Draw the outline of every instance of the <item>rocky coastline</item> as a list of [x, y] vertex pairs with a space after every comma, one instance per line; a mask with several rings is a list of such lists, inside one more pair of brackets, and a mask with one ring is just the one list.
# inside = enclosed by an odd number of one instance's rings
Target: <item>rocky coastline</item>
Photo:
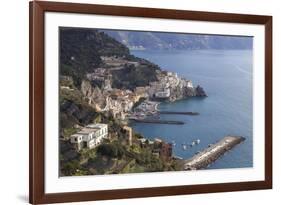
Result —
[[172, 102], [179, 100], [186, 99], [190, 97], [207, 97], [207, 95], [204, 89], [199, 85], [198, 86], [194, 88], [186, 87], [188, 86], [182, 87], [178, 86], [171, 90], [171, 96], [166, 100]]

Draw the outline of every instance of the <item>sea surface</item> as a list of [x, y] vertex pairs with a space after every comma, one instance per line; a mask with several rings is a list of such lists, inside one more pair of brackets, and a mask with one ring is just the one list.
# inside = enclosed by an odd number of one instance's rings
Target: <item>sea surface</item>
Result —
[[[174, 155], [187, 159], [192, 156], [198, 151], [205, 149], [209, 144], [214, 143], [227, 135], [236, 135], [246, 137], [245, 141], [224, 155], [208, 167], [208, 169], [227, 168], [240, 168], [253, 166], [253, 140], [252, 123], [253, 119], [252, 106], [252, 50], [190, 50], [186, 51], [131, 51], [134, 55], [151, 61], [159, 65], [162, 69], [178, 73], [177, 74], [193, 81], [193, 85], [201, 85], [209, 96], [205, 98], [195, 97], [170, 103], [163, 103], [159, 105], [159, 110], [176, 111], [185, 111], [200, 112], [199, 116], [175, 115], [161, 115], [161, 119], [185, 121], [185, 125], [168, 125], [137, 123], [133, 124], [134, 130], [142, 134], [148, 139], [160, 138], [168, 142], [174, 141], [176, 144], [173, 149]], [[183, 151], [182, 144], [188, 144], [197, 139], [201, 139], [200, 144]]]

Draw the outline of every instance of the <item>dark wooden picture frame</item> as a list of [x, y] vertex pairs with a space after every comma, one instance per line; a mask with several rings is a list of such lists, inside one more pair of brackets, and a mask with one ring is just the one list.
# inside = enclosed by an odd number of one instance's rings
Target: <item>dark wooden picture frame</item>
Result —
[[[30, 32], [29, 36], [30, 48], [30, 72], [29, 76], [30, 87], [29, 124], [30, 122], [29, 157], [29, 197], [30, 203], [36, 204], [41, 203], [48, 203], [67, 202], [97, 200], [159, 196], [204, 193], [264, 189], [268, 189], [272, 188], [272, 17], [268, 16], [222, 13], [191, 11], [144, 8], [109, 6], [85, 4], [47, 2], [35, 1], [30, 3], [29, 7], [30, 11]], [[259, 181], [226, 183], [199, 185], [175, 186], [127, 189], [79, 192], [46, 194], [44, 188], [44, 150], [44, 131], [45, 127], [44, 122], [44, 101], [45, 97], [44, 84], [44, 14], [49, 11], [54, 12], [79, 13], [134, 17], [190, 20], [214, 22], [241, 23], [265, 25], [265, 88], [265, 146], [265, 181]]]

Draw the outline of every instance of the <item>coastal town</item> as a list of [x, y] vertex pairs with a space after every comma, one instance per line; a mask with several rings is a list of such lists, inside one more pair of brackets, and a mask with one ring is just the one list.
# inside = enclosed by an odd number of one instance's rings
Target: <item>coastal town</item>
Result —
[[[238, 144], [242, 141], [241, 138], [229, 137], [199, 153], [190, 159], [185, 160], [173, 154], [173, 148], [176, 144], [172, 142], [166, 142], [159, 138], [149, 140], [142, 136], [136, 137], [133, 130], [129, 125], [131, 121], [136, 122], [149, 123], [182, 124], [178, 121], [163, 121], [158, 119], [161, 112], [158, 108], [159, 104], [164, 101], [172, 102], [177, 100], [195, 96], [206, 96], [206, 94], [200, 86], [194, 87], [192, 81], [180, 77], [175, 73], [159, 70], [157, 70], [157, 81], [149, 83], [149, 85], [136, 87], [133, 91], [128, 89], [124, 89], [112, 88], [112, 72], [123, 69], [123, 66], [130, 65], [139, 66], [140, 62], [128, 61], [120, 57], [112, 56], [114, 57], [102, 57], [104, 67], [97, 68], [95, 71], [86, 75], [87, 80], [82, 81], [81, 90], [85, 101], [98, 112], [108, 115], [119, 121], [122, 128], [121, 135], [110, 133], [109, 124], [101, 123], [95, 123], [84, 126], [78, 126], [78, 130], [69, 136], [69, 141], [78, 152], [83, 152], [83, 150], [98, 150], [99, 145], [103, 145], [109, 142], [113, 143], [116, 140], [121, 141], [122, 146], [129, 147], [140, 147], [137, 149], [148, 149], [152, 156], [163, 160], [167, 163], [173, 163], [177, 165], [176, 170], [193, 170], [207, 166], [214, 161], [227, 150]], [[130, 165], [132, 167], [132, 159], [121, 165], [112, 166], [108, 173], [114, 172], [121, 172]], [[164, 114], [175, 114], [198, 115], [198, 113], [192, 112], [173, 112], [165, 111]], [[183, 144], [181, 149], [186, 150], [188, 146], [194, 146], [200, 143], [199, 138], [189, 145]], [[61, 89], [68, 92], [73, 92], [73, 89], [65, 85], [61, 85]], [[125, 152], [130, 156], [136, 154], [134, 150], [133, 152]]]
[[[87, 76], [88, 81], [82, 81], [81, 89], [88, 103], [100, 112], [108, 112], [115, 118], [122, 120], [126, 120], [130, 118], [143, 118], [149, 115], [157, 114], [157, 106], [160, 102], [165, 101], [173, 102], [177, 100], [194, 96], [206, 96], [206, 94], [200, 86], [194, 87], [192, 81], [178, 76], [176, 73], [169, 72], [161, 70], [157, 70], [157, 81], [153, 82], [146, 86], [141, 86], [137, 87], [133, 90], [112, 88], [112, 72], [123, 69], [127, 65], [139, 66], [141, 63], [132, 61], [128, 61], [120, 57], [112, 56], [114, 57], [102, 57], [104, 67], [97, 68], [93, 73], [88, 73]], [[94, 87], [91, 85], [97, 85]]]
[[[243, 141], [243, 137], [229, 136], [197, 153], [191, 159], [183, 159], [174, 153], [175, 146], [181, 146], [182, 150], [186, 152], [200, 144], [201, 140], [196, 138], [178, 145], [173, 141], [163, 140], [162, 136], [145, 136], [133, 130], [133, 125], [137, 123], [164, 124], [182, 126], [185, 122], [175, 120], [161, 119], [161, 115], [187, 115], [192, 118], [200, 113], [189, 110], [160, 110], [159, 105], [164, 102], [169, 103], [194, 97], [202, 99], [208, 95], [200, 85], [195, 86], [191, 80], [160, 67], [147, 60], [133, 56], [126, 47], [108, 36], [95, 30], [83, 30], [85, 42], [77, 41], [77, 35], [80, 39], [80, 30], [70, 29], [63, 30], [67, 44], [61, 44], [68, 49], [69, 41], [74, 44], [73, 50], [67, 52], [61, 57], [60, 90], [60, 134], [59, 138], [60, 148], [60, 176], [74, 176], [131, 173], [192, 170], [205, 168], [226, 152]], [[83, 55], [76, 50], [82, 45], [89, 50]], [[89, 38], [93, 44], [89, 47], [88, 42]]]
[[[113, 76], [115, 71], [119, 71], [130, 65], [137, 66], [142, 66], [142, 61], [129, 61], [124, 58], [115, 56], [101, 56], [103, 67], [96, 68], [93, 72], [86, 74], [86, 78], [81, 83], [81, 90], [83, 101], [100, 113], [106, 116], [111, 116], [120, 125], [121, 129], [120, 134], [112, 132], [112, 125], [102, 122], [87, 124], [83, 126], [76, 124], [74, 130], [64, 138], [63, 144], [68, 145], [65, 147], [73, 147], [71, 155], [69, 149], [66, 149], [64, 160], [69, 161], [77, 157], [77, 153], [90, 152], [94, 151], [96, 153], [100, 147], [109, 143], [112, 144], [117, 141], [127, 148], [124, 150], [133, 148], [139, 150], [145, 150], [150, 153], [152, 158], [157, 158], [162, 160], [168, 166], [177, 166], [176, 170], [180, 170], [179, 166], [182, 166], [178, 158], [173, 153], [173, 144], [170, 142], [166, 142], [159, 138], [149, 140], [142, 136], [136, 134], [130, 126], [131, 122], [157, 123], [172, 124], [182, 124], [182, 122], [174, 121], [163, 121], [158, 119], [161, 112], [158, 107], [161, 102], [172, 102], [178, 100], [196, 96], [206, 97], [206, 94], [200, 86], [194, 87], [192, 81], [184, 78], [180, 77], [175, 73], [162, 70], [156, 70], [156, 81], [152, 82], [145, 86], [136, 86], [133, 90], [113, 87]], [[60, 87], [61, 93], [66, 93], [71, 96], [75, 91], [72, 87], [71, 78], [61, 76], [61, 83]], [[129, 158], [135, 155], [139, 155], [134, 151], [125, 151]], [[90, 167], [89, 162], [84, 162], [86, 160], [78, 160], [83, 162], [81, 165]], [[180, 114], [194, 115], [198, 113], [184, 112]], [[126, 167], [131, 160], [127, 161], [122, 167]], [[112, 172], [117, 172], [112, 166]], [[115, 169], [121, 170], [120, 165]]]

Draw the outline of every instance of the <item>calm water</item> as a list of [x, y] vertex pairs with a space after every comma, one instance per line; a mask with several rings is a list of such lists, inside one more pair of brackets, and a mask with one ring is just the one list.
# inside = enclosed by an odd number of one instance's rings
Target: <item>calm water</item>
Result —
[[[180, 75], [192, 80], [194, 85], [200, 84], [205, 90], [208, 96], [207, 98], [192, 98], [171, 103], [163, 103], [158, 107], [162, 110], [177, 111], [188, 111], [199, 112], [200, 116], [168, 115], [161, 115], [161, 119], [167, 119], [184, 121], [187, 124], [181, 125], [170, 125], [148, 124], [137, 123], [133, 125], [134, 129], [146, 137], [151, 139], [159, 137], [169, 142], [175, 141], [174, 154], [184, 158], [189, 158], [198, 151], [206, 148], [208, 144], [216, 142], [224, 136], [229, 134], [243, 136], [247, 139], [243, 144], [239, 145], [212, 164], [209, 168], [233, 168], [250, 167], [253, 165], [252, 152], [253, 152], [252, 137], [252, 52], [248, 50], [197, 50], [195, 51], [133, 51], [132, 53], [139, 57], [145, 58], [159, 65], [166, 70], [176, 72]], [[190, 143], [196, 139], [200, 139], [202, 143], [187, 150], [182, 149], [181, 143]]]

